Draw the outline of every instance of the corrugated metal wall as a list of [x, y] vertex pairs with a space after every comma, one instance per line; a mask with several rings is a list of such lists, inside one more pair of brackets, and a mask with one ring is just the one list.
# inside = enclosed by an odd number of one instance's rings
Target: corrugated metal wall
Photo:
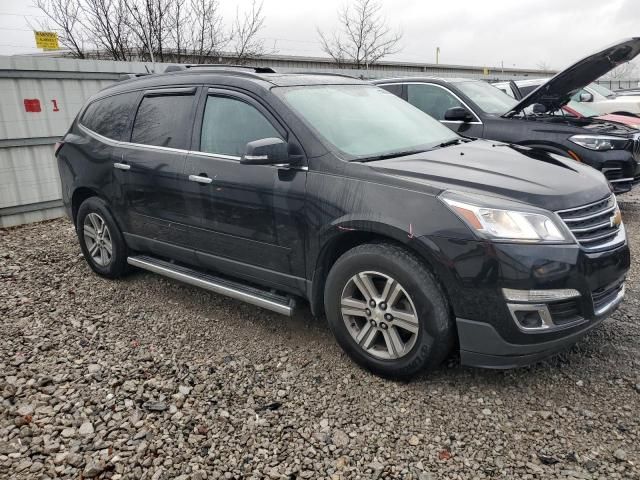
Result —
[[30, 57], [0, 57], [0, 228], [61, 216], [64, 212], [61, 207], [60, 181], [53, 153], [54, 144], [66, 131], [87, 98], [114, 81], [124, 72], [145, 72], [145, 64]]

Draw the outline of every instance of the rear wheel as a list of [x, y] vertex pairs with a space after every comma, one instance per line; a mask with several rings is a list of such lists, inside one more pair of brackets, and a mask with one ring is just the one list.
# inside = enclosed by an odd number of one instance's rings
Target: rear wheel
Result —
[[80, 205], [76, 221], [76, 229], [82, 252], [87, 262], [96, 273], [109, 278], [117, 278], [127, 271], [127, 248], [122, 235], [105, 202], [97, 197], [90, 197]]
[[399, 377], [411, 376], [423, 369], [439, 365], [449, 352], [453, 342], [453, 328], [445, 298], [433, 276], [420, 259], [403, 248], [392, 244], [366, 244], [354, 248], [339, 258], [330, 271], [325, 287], [325, 309], [330, 327], [342, 347], [359, 364], [381, 375]]

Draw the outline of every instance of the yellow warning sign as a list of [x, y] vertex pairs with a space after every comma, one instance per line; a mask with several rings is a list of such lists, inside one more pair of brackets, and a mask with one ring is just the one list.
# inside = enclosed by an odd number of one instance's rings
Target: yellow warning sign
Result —
[[54, 50], [59, 49], [58, 37], [57, 33], [53, 32], [39, 31], [34, 31], [36, 43], [37, 48], [41, 48], [45, 50]]

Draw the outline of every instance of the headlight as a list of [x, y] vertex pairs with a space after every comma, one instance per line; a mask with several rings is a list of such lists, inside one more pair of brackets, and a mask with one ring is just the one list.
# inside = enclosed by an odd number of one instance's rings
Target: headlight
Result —
[[482, 237], [498, 240], [529, 242], [541, 242], [562, 243], [573, 242], [565, 230], [553, 216], [552, 212], [536, 211], [533, 206], [530, 211], [508, 208], [499, 208], [492, 206], [497, 199], [488, 202], [479, 197], [451, 192], [445, 192], [439, 196], [469, 227]]
[[569, 138], [570, 141], [585, 148], [599, 151], [619, 149], [624, 149], [626, 146], [629, 140], [624, 138], [611, 136], [597, 135], [576, 135]]

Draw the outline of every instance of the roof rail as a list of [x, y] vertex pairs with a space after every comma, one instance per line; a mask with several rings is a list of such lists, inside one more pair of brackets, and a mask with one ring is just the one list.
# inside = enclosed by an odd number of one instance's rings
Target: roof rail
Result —
[[365, 78], [363, 73], [358, 76], [346, 74], [338, 73], [323, 71], [296, 71], [291, 73], [297, 74], [316, 75], [332, 76], [336, 76], [343, 77], [353, 79], [362, 80]]
[[118, 81], [122, 81], [136, 78], [144, 76], [151, 75], [151, 73], [127, 73], [123, 74], [120, 74], [119, 78], [118, 76]]
[[187, 64], [183, 65], [170, 65], [165, 69], [165, 73], [201, 68], [206, 69], [224, 69], [235, 70], [239, 69], [244, 70], [250, 70], [254, 73], [276, 73], [276, 71], [269, 67], [248, 66], [244, 65], [222, 64]]

